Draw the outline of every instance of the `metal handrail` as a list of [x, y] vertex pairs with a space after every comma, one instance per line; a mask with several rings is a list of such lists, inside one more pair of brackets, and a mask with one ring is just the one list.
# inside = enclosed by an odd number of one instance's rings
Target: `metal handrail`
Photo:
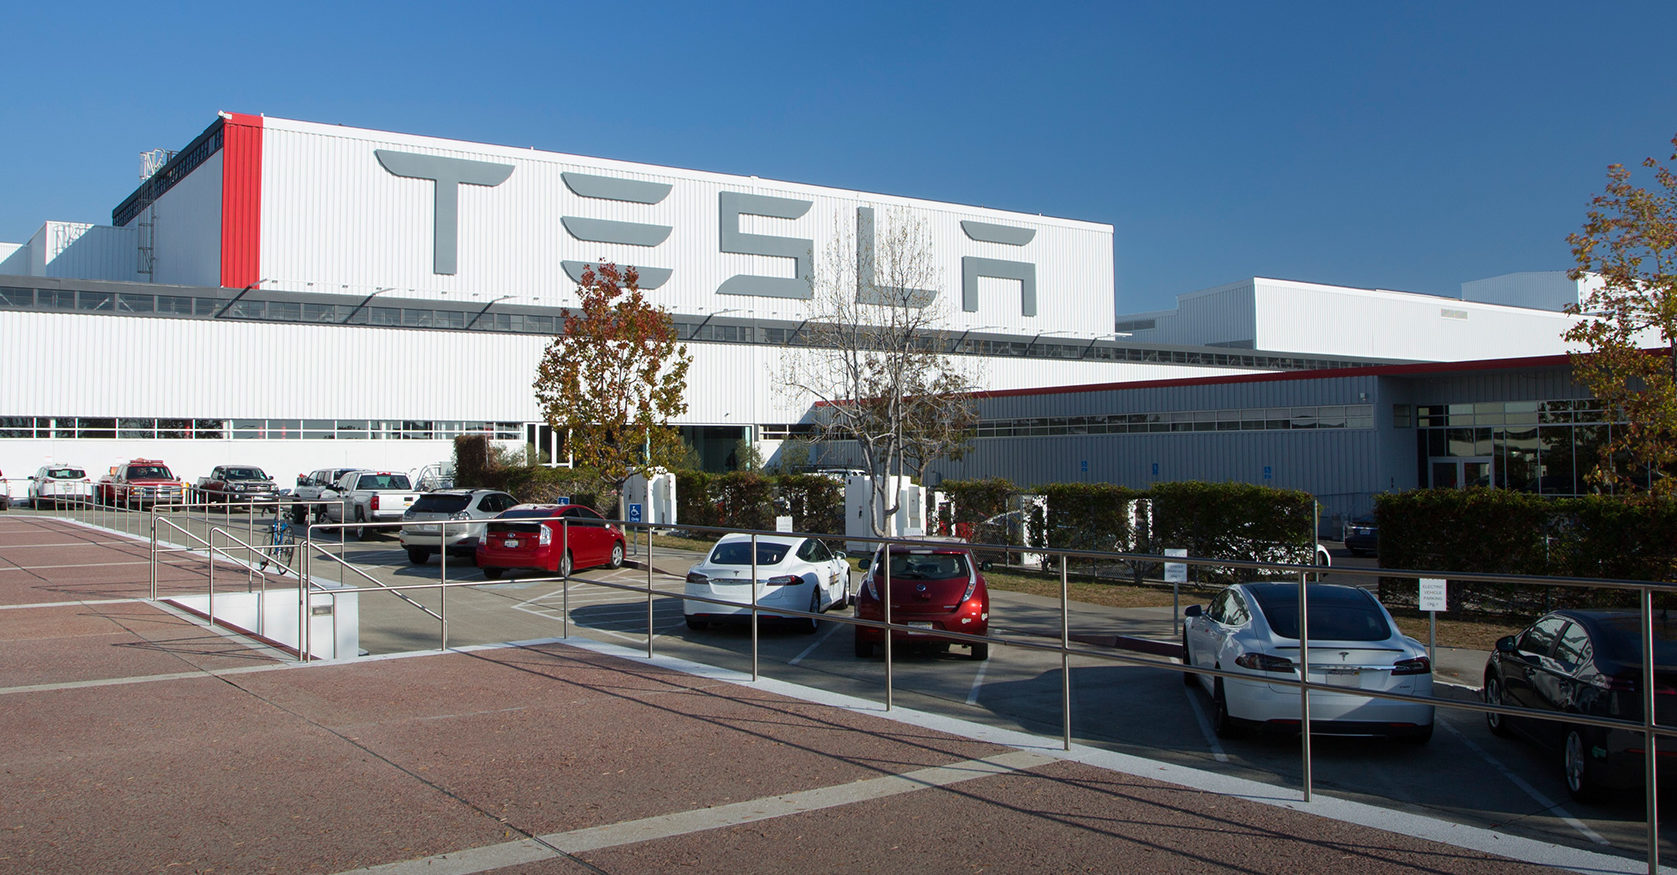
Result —
[[[1299, 690], [1303, 797], [1308, 802], [1312, 789], [1309, 705], [1310, 692], [1346, 693], [1347, 686], [1309, 680], [1307, 583], [1328, 569], [1313, 565], [1107, 551], [1071, 550], [1044, 547], [1031, 550], [1057, 557], [1061, 589], [1061, 628], [1058, 642], [996, 634], [980, 636], [956, 631], [937, 631], [939, 639], [1061, 654], [1062, 666], [1062, 740], [1068, 750], [1071, 744], [1070, 658], [1078, 657], [1216, 677], [1250, 679], [1251, 675], [1214, 668], [1203, 668], [1121, 651], [1074, 646], [1069, 638], [1068, 562], [1073, 559], [1182, 564], [1193, 566], [1284, 573], [1300, 586], [1300, 657], [1297, 676], [1266, 678], [1264, 682]], [[1653, 705], [1652, 594], [1677, 592], [1677, 583], [1600, 578], [1554, 577], [1487, 573], [1333, 567], [1330, 573], [1357, 578], [1400, 578], [1443, 577], [1456, 581], [1606, 589], [1638, 592], [1643, 621], [1641, 627], [1644, 657], [1643, 712], [1641, 721], [1548, 712], [1530, 708], [1355, 688], [1357, 696], [1641, 733], [1648, 740], [1644, 751], [1649, 871], [1658, 869], [1658, 830], [1656, 737], [1677, 738], [1677, 727], [1657, 723]], [[883, 598], [885, 621], [827, 614], [782, 607], [760, 608], [754, 583], [751, 602], [752, 676], [758, 677], [758, 628], [761, 612], [885, 630], [886, 708], [893, 707], [892, 632], [915, 630], [890, 621], [890, 598]], [[608, 520], [626, 531], [648, 530], [645, 584], [575, 578], [583, 584], [648, 595], [647, 654], [652, 656], [655, 633], [650, 606], [655, 595], [672, 596], [701, 603], [737, 607], [743, 602], [657, 588], [653, 583], [652, 530], [669, 526]], [[498, 580], [448, 581], [446, 558], [435, 582], [391, 585], [380, 582], [339, 556], [331, 557], [373, 585], [331, 590], [335, 593], [394, 592], [443, 624], [440, 647], [447, 649], [446, 610], [440, 615], [402, 595], [405, 590], [485, 586]], [[948, 539], [898, 538], [683, 526], [686, 531], [781, 537], [813, 537], [874, 545], [949, 546]], [[404, 522], [336, 523], [310, 525], [304, 544], [312, 544], [315, 528], [343, 529], [350, 527], [395, 528]], [[569, 576], [520, 578], [529, 582], [555, 581], [564, 583], [563, 637], [569, 638]], [[451, 525], [482, 525], [486, 520], [437, 520], [424, 523], [438, 526], [440, 552], [446, 557], [446, 532]], [[973, 550], [1003, 549], [1009, 545], [971, 544]], [[881, 585], [889, 587], [888, 562]], [[752, 579], [758, 578], [754, 560]]]

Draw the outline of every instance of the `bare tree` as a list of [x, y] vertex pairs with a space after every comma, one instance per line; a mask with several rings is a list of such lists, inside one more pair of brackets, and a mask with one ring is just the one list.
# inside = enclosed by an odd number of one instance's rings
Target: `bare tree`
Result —
[[974, 388], [973, 376], [946, 350], [948, 343], [942, 314], [948, 302], [940, 300], [941, 279], [925, 222], [900, 214], [888, 215], [880, 228], [875, 227], [872, 207], [857, 210], [856, 226], [834, 235], [815, 278], [812, 315], [802, 351], [788, 357], [787, 387], [816, 398], [820, 439], [856, 443], [863, 470], [872, 478], [874, 511], [870, 523], [875, 535], [884, 536], [883, 521], [900, 510], [893, 479], [910, 472], [922, 476], [933, 460], [959, 451], [975, 417], [968, 395]]

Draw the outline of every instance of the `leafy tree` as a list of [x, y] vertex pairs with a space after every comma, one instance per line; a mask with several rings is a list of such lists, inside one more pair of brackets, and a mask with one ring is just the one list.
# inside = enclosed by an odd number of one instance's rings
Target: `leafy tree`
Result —
[[691, 360], [667, 312], [649, 303], [639, 288], [636, 270], [607, 263], [585, 269], [577, 289], [580, 306], [567, 312], [561, 332], [546, 346], [533, 386], [542, 415], [551, 427], [568, 431], [566, 446], [577, 466], [593, 469], [619, 493], [619, 519], [622, 513], [622, 484], [635, 473], [649, 474], [652, 468], [671, 467], [682, 458], [684, 447], [677, 429], [668, 423], [686, 410], [686, 377]]
[[873, 479], [875, 515], [870, 521], [875, 535], [884, 535], [882, 521], [897, 513], [898, 498], [888, 478], [923, 472], [932, 460], [958, 451], [975, 418], [968, 397], [975, 380], [947, 350], [941, 318], [949, 303], [939, 300], [940, 277], [925, 224], [902, 215], [889, 216], [876, 235], [870, 210], [858, 212], [858, 233], [840, 232], [829, 245], [823, 273], [814, 278], [813, 313], [804, 354], [789, 358], [788, 387], [817, 399], [818, 437], [824, 441], [853, 442], [859, 451], [861, 468]]
[[1600, 283], [1581, 304], [1567, 309], [1585, 317], [1564, 335], [1567, 340], [1585, 345], [1586, 351], [1571, 356], [1575, 374], [1598, 398], [1628, 424], [1612, 428], [1591, 478], [1615, 490], [1635, 490], [1641, 479], [1656, 495], [1677, 492], [1677, 478], [1662, 475], [1677, 473], [1677, 174], [1651, 157], [1641, 163], [1652, 172], [1656, 187], [1652, 191], [1633, 184], [1631, 170], [1619, 164], [1609, 165], [1607, 191], [1593, 198], [1582, 230], [1567, 236], [1576, 264], [1569, 274], [1574, 280], [1599, 276]]

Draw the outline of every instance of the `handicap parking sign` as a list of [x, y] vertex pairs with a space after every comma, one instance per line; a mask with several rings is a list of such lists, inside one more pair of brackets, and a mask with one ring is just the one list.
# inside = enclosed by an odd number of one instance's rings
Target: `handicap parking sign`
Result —
[[643, 505], [639, 503], [630, 503], [628, 506], [628, 522], [634, 523], [638, 523], [642, 522], [642, 509]]

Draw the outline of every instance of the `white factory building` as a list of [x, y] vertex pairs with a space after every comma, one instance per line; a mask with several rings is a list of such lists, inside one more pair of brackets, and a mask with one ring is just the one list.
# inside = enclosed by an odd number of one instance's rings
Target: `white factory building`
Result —
[[635, 265], [651, 300], [670, 311], [692, 355], [687, 413], [676, 423], [714, 469], [743, 438], [767, 459], [811, 418], [811, 399], [784, 389], [785, 356], [796, 355], [818, 310], [813, 281], [836, 269], [831, 241], [852, 239], [846, 262], [893, 221], [917, 224], [929, 235], [937, 279], [929, 305], [949, 347], [993, 392], [1557, 354], [1567, 318], [1546, 303], [1510, 306], [1534, 288], [1554, 299], [1553, 274], [1490, 283], [1478, 301], [1258, 279], [1184, 296], [1175, 311], [1119, 316], [1114, 294], [1114, 238], [1109, 225], [809, 185], [225, 112], [183, 149], [164, 155], [134, 193], [116, 192], [109, 224], [49, 221], [26, 242], [0, 245], [0, 347], [10, 373], [0, 400], [0, 469], [21, 496], [20, 477], [51, 461], [99, 471], [131, 457], [159, 458], [190, 479], [223, 462], [259, 464], [284, 481], [296, 473], [340, 464], [407, 469], [450, 456], [452, 437], [471, 432], [564, 453], [539, 417], [531, 388], [535, 367], [588, 263]]

